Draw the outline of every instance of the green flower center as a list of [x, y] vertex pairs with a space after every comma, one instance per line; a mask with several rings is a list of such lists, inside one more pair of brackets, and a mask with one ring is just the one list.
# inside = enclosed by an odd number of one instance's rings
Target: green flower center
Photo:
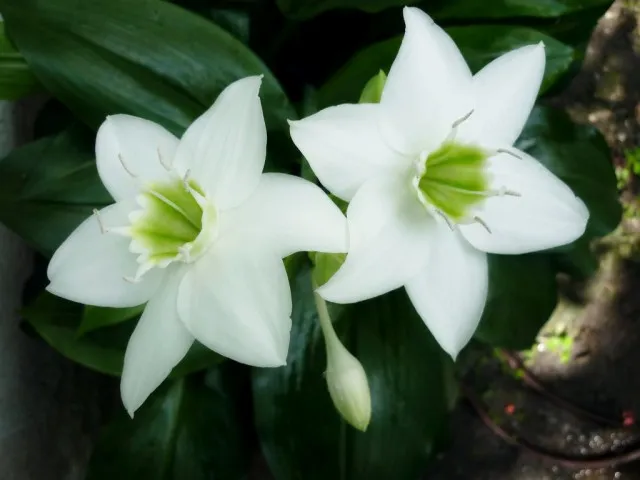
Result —
[[147, 271], [156, 266], [163, 268], [175, 261], [192, 262], [202, 255], [215, 239], [217, 223], [217, 213], [215, 208], [206, 198], [200, 187], [193, 180], [176, 179], [166, 182], [149, 184], [136, 200], [141, 208], [129, 214], [130, 226], [126, 230], [131, 239], [130, 251], [140, 254], [138, 260], [140, 266], [135, 279], [137, 280]]
[[445, 216], [449, 221], [457, 223], [471, 220], [473, 207], [490, 195], [489, 180], [486, 168], [487, 161], [490, 156], [488, 152], [476, 146], [448, 141], [431, 153], [421, 162], [418, 175], [414, 183], [417, 188], [421, 201], [431, 206], [440, 214]]

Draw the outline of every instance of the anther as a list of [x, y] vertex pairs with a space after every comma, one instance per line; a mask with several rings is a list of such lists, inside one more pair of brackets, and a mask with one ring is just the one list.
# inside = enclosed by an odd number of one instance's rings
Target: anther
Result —
[[163, 168], [168, 171], [171, 171], [171, 164], [165, 162], [165, 161], [162, 155], [159, 147], [157, 147], [157, 153], [158, 159]]
[[446, 223], [451, 230], [454, 231], [454, 226], [451, 222], [450, 220], [441, 210], [437, 209], [434, 211], [442, 218], [443, 218]]
[[122, 154], [118, 153], [118, 158], [121, 164], [124, 169], [132, 178], [136, 178], [137, 177], [126, 165], [123, 158]]
[[476, 223], [480, 224], [489, 234], [492, 234], [492, 232], [488, 225], [479, 217], [478, 216], [474, 216], [473, 219]]
[[108, 233], [109, 229], [106, 228], [103, 223], [101, 217], [100, 213], [97, 209], [93, 209], [93, 213], [99, 225], [101, 233], [103, 234]]
[[499, 153], [504, 153], [514, 157], [520, 160], [522, 160], [522, 157], [508, 150], [504, 149], [497, 149], [496, 152]]
[[499, 196], [506, 196], [521, 197], [522, 195], [518, 192], [511, 190], [504, 188], [506, 187], [501, 187], [498, 192], [497, 192]]
[[474, 113], [474, 112], [473, 108], [472, 110], [467, 113], [467, 114], [455, 121], [453, 123], [451, 128], [453, 129], [457, 129], [456, 128], [467, 120], [468, 120], [470, 116]]

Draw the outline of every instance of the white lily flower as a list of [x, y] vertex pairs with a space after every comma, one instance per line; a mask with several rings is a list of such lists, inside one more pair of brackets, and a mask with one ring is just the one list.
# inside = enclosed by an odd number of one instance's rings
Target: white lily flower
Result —
[[526, 46], [502, 55], [473, 76], [453, 40], [423, 12], [415, 8], [404, 8], [406, 32], [398, 54], [390, 70], [379, 104], [349, 104], [328, 108], [291, 125], [292, 138], [325, 188], [349, 203], [347, 214], [350, 236], [349, 253], [343, 266], [318, 292], [327, 300], [338, 303], [351, 303], [371, 298], [404, 286], [417, 311], [445, 351], [455, 358], [476, 330], [488, 295], [487, 253], [520, 254], [571, 243], [584, 233], [589, 214], [584, 204], [565, 184], [532, 157], [512, 146], [522, 130], [534, 104], [543, 77], [545, 57], [543, 44]]
[[130, 307], [148, 302], [127, 347], [121, 384], [122, 401], [131, 416], [185, 355], [195, 339], [220, 354], [246, 364], [263, 367], [281, 366], [286, 362], [291, 324], [291, 292], [282, 258], [296, 251], [346, 252], [347, 241], [346, 218], [320, 188], [295, 176], [263, 172], [266, 152], [266, 130], [258, 94], [262, 77], [255, 76], [236, 81], [222, 92], [212, 107], [191, 125], [180, 141], [156, 123], [126, 115], [109, 116], [97, 133], [96, 156], [99, 175], [116, 202], [82, 223], [59, 248], [49, 264], [50, 292], [73, 301], [104, 307]]

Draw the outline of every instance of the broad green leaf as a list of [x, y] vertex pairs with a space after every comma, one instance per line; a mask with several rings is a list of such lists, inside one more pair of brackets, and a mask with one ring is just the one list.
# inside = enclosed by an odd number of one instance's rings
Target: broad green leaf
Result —
[[[446, 29], [462, 52], [472, 70], [476, 72], [495, 58], [511, 50], [522, 46], [544, 42], [547, 64], [542, 89], [542, 93], [560, 79], [569, 69], [574, 59], [574, 49], [533, 28], [505, 25], [479, 25], [464, 27], [451, 27]], [[402, 37], [396, 37], [370, 46], [360, 51], [345, 64], [334, 76], [330, 78], [318, 92], [318, 102], [322, 107], [356, 101], [366, 83], [381, 70], [388, 71], [398, 51]]]
[[417, 0], [333, 0], [275, 0], [279, 8], [286, 16], [297, 20], [308, 19], [328, 10], [339, 9], [356, 9], [365, 11], [370, 13], [379, 12], [390, 7], [404, 6], [409, 4], [416, 3]]
[[542, 17], [553, 18], [585, 10], [594, 7], [611, 5], [613, 0], [490, 0], [452, 0], [437, 3], [442, 6], [433, 9], [429, 9], [429, 3], [425, 2], [425, 9], [439, 20], [452, 19], [463, 19], [529, 17]]
[[48, 344], [64, 356], [88, 368], [110, 375], [120, 375], [122, 369], [124, 350], [132, 329], [127, 324], [102, 330], [100, 334], [90, 333], [78, 339], [77, 328], [82, 315], [83, 305], [67, 301], [45, 292], [38, 297], [34, 302], [23, 309], [22, 316]]
[[490, 281], [488, 298], [481, 322], [475, 334], [476, 338], [495, 347], [515, 349], [526, 349], [532, 345], [540, 329], [548, 319], [557, 302], [557, 290], [555, 274], [549, 255], [532, 254], [515, 256], [489, 255], [489, 271]]
[[9, 41], [5, 33], [5, 27], [4, 22], [0, 21], [0, 99], [7, 100], [15, 100], [41, 90], [41, 87], [29, 68], [26, 62], [22, 56], [12, 45]]
[[98, 177], [93, 152], [93, 134], [81, 128], [73, 128], [54, 136], [47, 137], [14, 150], [0, 161], [0, 221], [22, 237], [34, 248], [45, 255], [51, 255], [75, 227], [89, 216], [94, 208], [100, 208], [113, 202]]
[[122, 411], [114, 421], [103, 429], [94, 448], [90, 462], [87, 480], [210, 480], [245, 480], [250, 462], [249, 444], [242, 423], [245, 415], [237, 398], [238, 366], [229, 363], [210, 370], [204, 384], [200, 377], [187, 377], [168, 383], [155, 392], [136, 413], [132, 420]]
[[77, 334], [81, 336], [91, 331], [106, 327], [115, 325], [132, 319], [140, 315], [144, 309], [144, 305], [127, 308], [110, 308], [87, 305], [84, 309], [82, 316], [81, 322], [78, 328]]
[[361, 433], [345, 424], [332, 405], [323, 375], [326, 365], [325, 350], [314, 303], [309, 269], [305, 267], [293, 283], [294, 300], [292, 337], [286, 366], [276, 369], [253, 369], [253, 385], [255, 416], [263, 450], [276, 480], [363, 480], [416, 479], [434, 450], [438, 436], [447, 414], [444, 355], [411, 305], [403, 290], [399, 290], [373, 300], [340, 308], [341, 318], [333, 318], [337, 333], [350, 351], [361, 361], [368, 376], [372, 399], [372, 418], [366, 433]]
[[[83, 337], [78, 335], [78, 328], [82, 320], [83, 312], [83, 305], [65, 300], [45, 292], [38, 297], [33, 303], [24, 308], [22, 314], [25, 319], [50, 346], [69, 359], [86, 367], [108, 375], [120, 376], [122, 369], [125, 350], [130, 336], [136, 324], [134, 320], [86, 333]], [[210, 366], [219, 362], [223, 358], [196, 342], [185, 358], [172, 372], [172, 377], [178, 377]]]
[[574, 192], [586, 203], [590, 213], [590, 217], [585, 238], [589, 239], [606, 235], [615, 229], [621, 220], [622, 211], [618, 198], [615, 173], [611, 161], [610, 151], [602, 136], [595, 128], [574, 123], [565, 112], [547, 107], [535, 107], [516, 145], [536, 158], [572, 188]]
[[258, 74], [264, 74], [261, 96], [268, 126], [272, 129], [286, 129], [285, 119], [296, 116], [281, 87], [265, 65], [244, 45], [214, 23], [172, 4], [159, 0], [132, 1], [128, 0], [57, 0], [53, 1], [27, 0], [19, 2], [0, 0], [0, 6], [13, 39], [34, 73], [49, 90], [89, 125], [97, 127], [109, 113], [127, 113], [152, 120], [179, 134], [200, 114], [210, 106], [222, 89], [237, 79]]

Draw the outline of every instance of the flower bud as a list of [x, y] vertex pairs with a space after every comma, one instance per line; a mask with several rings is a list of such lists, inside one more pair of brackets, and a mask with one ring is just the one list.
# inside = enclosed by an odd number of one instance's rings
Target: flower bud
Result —
[[370, 391], [366, 374], [361, 364], [343, 345], [336, 334], [331, 321], [325, 300], [316, 293], [314, 295], [318, 312], [320, 324], [325, 338], [327, 361], [326, 377], [329, 393], [335, 407], [345, 420], [355, 428], [361, 431], [366, 431], [371, 417], [371, 402]]
[[387, 79], [386, 74], [381, 69], [378, 74], [371, 78], [366, 84], [360, 96], [359, 103], [379, 103], [381, 98], [383, 89]]
[[326, 336], [327, 342], [327, 365], [326, 378], [329, 392], [335, 407], [347, 422], [360, 431], [366, 431], [371, 417], [371, 402], [370, 391], [366, 374], [361, 364], [342, 344], [336, 336], [330, 339]]

